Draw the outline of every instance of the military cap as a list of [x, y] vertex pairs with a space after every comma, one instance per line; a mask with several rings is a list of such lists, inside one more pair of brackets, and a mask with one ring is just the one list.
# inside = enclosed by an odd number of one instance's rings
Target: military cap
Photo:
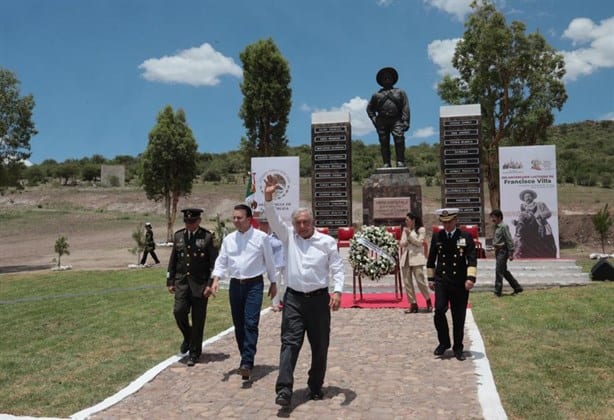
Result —
[[457, 217], [458, 212], [459, 214], [459, 209], [457, 208], [443, 208], [435, 211], [435, 214], [439, 216], [439, 221], [444, 222], [450, 221]]
[[268, 219], [265, 217], [261, 217], [257, 218], [257, 220], [259, 223], [264, 223], [268, 224]]
[[180, 210], [183, 212], [184, 216], [184, 222], [193, 222], [197, 220], [201, 217], [201, 213], [203, 212], [203, 209], [195, 208], [187, 208]]
[[150, 222], [146, 222], [145, 225], [145, 227], [152, 227], [151, 223]]
[[384, 79], [387, 78], [391, 78], [392, 84], [393, 86], [398, 80], [398, 75], [397, 70], [391, 67], [386, 67], [379, 70], [376, 76], [376, 80], [379, 85], [383, 87], [385, 86], [384, 83]]

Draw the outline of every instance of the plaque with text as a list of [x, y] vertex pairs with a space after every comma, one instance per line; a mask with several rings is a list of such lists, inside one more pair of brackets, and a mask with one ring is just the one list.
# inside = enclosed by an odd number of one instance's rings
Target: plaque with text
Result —
[[373, 217], [375, 220], [382, 219], [404, 219], [406, 215], [411, 209], [411, 201], [410, 197], [395, 197], [377, 198], [377, 197], [373, 199]]
[[316, 227], [327, 227], [331, 230], [331, 234], [335, 234], [339, 226], [352, 226], [352, 211], [351, 144], [351, 127], [349, 113], [345, 112], [321, 112], [312, 114], [311, 136], [312, 164], [312, 206]]
[[480, 235], [485, 235], [483, 177], [480, 169], [481, 151], [481, 109], [479, 104], [472, 105], [444, 106], [440, 108], [440, 144], [442, 181], [441, 186], [442, 202], [445, 207], [452, 207], [459, 208], [458, 220], [459, 224], [475, 224], [479, 226]]

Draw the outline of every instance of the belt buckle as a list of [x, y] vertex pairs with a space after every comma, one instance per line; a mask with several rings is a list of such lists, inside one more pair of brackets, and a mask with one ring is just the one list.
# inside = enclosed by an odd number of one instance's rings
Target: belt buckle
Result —
[[305, 294], [304, 292], [304, 297], [310, 297], [314, 296], [314, 292], [306, 292]]

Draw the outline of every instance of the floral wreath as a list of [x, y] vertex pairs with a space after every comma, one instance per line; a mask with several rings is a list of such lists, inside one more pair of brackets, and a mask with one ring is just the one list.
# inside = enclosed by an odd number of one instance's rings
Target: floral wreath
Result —
[[387, 274], [392, 273], [396, 267], [399, 247], [397, 242], [394, 236], [382, 227], [374, 226], [363, 226], [361, 230], [350, 240], [350, 246], [349, 259], [354, 271], [358, 274], [365, 274], [373, 280], [376, 280]]

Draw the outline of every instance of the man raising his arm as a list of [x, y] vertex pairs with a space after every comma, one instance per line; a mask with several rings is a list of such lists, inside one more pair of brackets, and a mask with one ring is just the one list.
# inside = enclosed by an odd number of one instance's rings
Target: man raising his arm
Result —
[[[275, 403], [281, 406], [290, 406], [292, 396], [295, 366], [306, 334], [311, 347], [312, 355], [308, 381], [311, 399], [319, 399], [323, 397], [322, 387], [325, 375], [330, 334], [331, 310], [339, 310], [344, 281], [344, 267], [334, 239], [315, 230], [313, 216], [307, 208], [299, 208], [292, 213], [292, 227], [282, 222], [272, 201], [277, 184], [273, 175], [266, 178], [265, 197], [265, 214], [273, 231], [284, 244], [287, 254], [285, 271], [286, 291], [283, 302], [279, 375], [275, 387], [277, 393]], [[329, 295], [329, 272], [333, 279], [333, 295]]]

